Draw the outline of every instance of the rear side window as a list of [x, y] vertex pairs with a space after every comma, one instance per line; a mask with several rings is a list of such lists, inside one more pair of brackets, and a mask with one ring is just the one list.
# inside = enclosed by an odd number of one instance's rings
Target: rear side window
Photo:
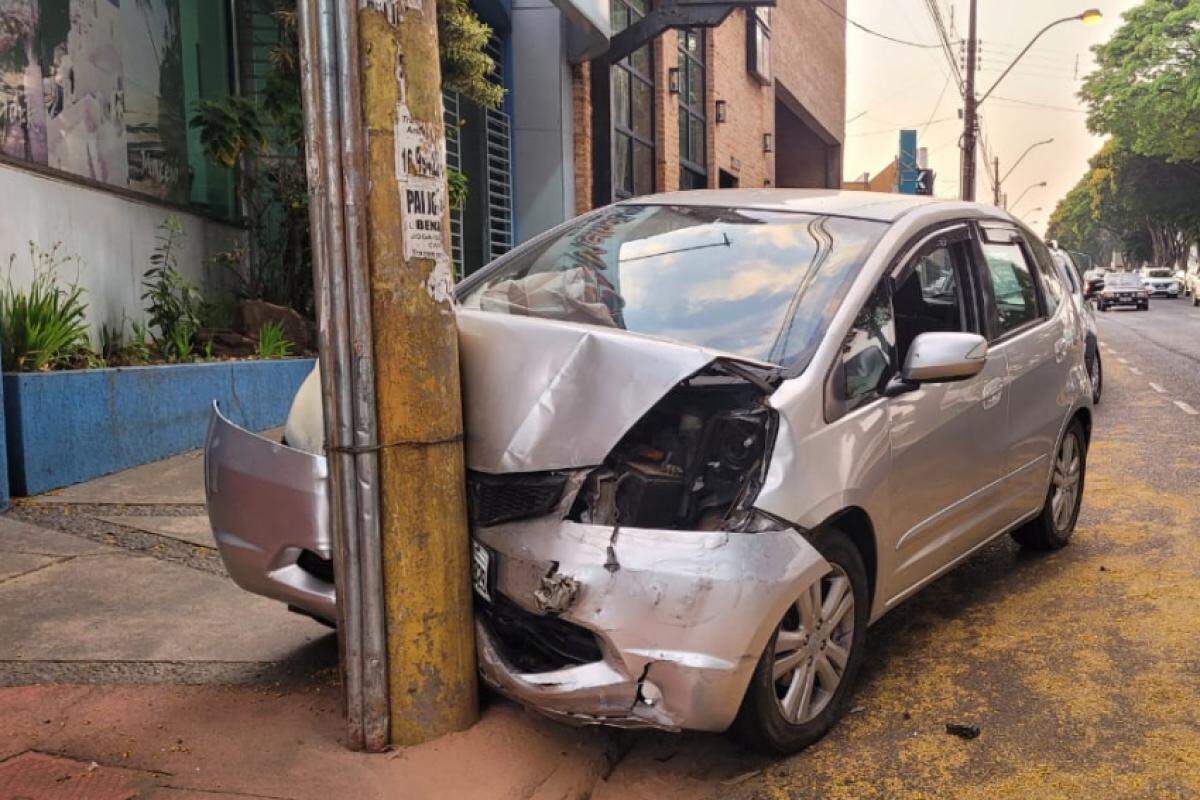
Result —
[[984, 241], [981, 246], [986, 260], [985, 279], [990, 281], [994, 301], [992, 314], [997, 336], [1002, 336], [1023, 326], [1036, 321], [1039, 317], [1036, 288], [1031, 267], [1022, 248], [1016, 243], [993, 243]]

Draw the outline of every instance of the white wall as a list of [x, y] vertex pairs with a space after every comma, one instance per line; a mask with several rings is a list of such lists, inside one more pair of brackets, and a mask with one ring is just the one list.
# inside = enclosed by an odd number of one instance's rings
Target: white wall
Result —
[[[17, 253], [10, 276], [16, 285], [28, 285], [32, 275], [27, 243], [32, 240], [44, 250], [61, 241], [63, 252], [83, 258], [77, 281], [87, 290], [88, 316], [93, 328], [93, 343], [97, 345], [99, 324], [119, 325], [123, 311], [129, 319], [144, 319], [141, 280], [156, 240], [157, 226], [171, 213], [180, 219], [186, 234], [178, 259], [180, 271], [201, 288], [215, 288], [224, 277], [209, 262], [211, 255], [236, 245], [245, 235], [237, 228], [147, 202], [142, 202], [0, 163], [0, 281], [9, 279], [9, 254]], [[60, 275], [60, 281], [69, 282], [76, 277], [73, 272]]]

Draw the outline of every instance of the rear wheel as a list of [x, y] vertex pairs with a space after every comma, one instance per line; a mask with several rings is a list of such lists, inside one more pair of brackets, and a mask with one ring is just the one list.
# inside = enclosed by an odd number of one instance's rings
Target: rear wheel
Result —
[[1102, 302], [1097, 304], [1098, 310], [1102, 312], [1108, 312], [1108, 306]]
[[1089, 379], [1092, 397], [1092, 401], [1094, 405], [1100, 402], [1102, 387], [1102, 369], [1101, 358], [1099, 350], [1097, 349], [1088, 367]]
[[1066, 546], [1074, 531], [1081, 503], [1086, 467], [1086, 437], [1082, 423], [1077, 418], [1068, 427], [1060, 443], [1053, 465], [1050, 485], [1044, 506], [1038, 516], [1012, 533], [1013, 538], [1024, 547], [1041, 550], [1054, 550]]
[[869, 596], [866, 571], [859, 552], [847, 536], [831, 528], [818, 535], [813, 543], [832, 568], [831, 573], [804, 591], [788, 609], [759, 660], [731, 733], [753, 748], [776, 753], [794, 753], [820, 739], [842, 715], [861, 662], [869, 609]]

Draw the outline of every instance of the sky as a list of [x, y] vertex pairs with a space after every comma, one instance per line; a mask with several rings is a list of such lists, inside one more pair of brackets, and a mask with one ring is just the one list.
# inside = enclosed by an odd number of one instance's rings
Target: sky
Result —
[[[1138, 4], [1133, 0], [979, 0], [980, 71], [977, 78], [977, 94], [982, 96], [1026, 43], [1047, 23], [1095, 7], [1103, 12], [1103, 20], [1093, 26], [1071, 21], [1048, 30], [980, 108], [981, 124], [989, 155], [999, 157], [1002, 177], [1030, 144], [1052, 138], [1053, 143], [1033, 148], [1002, 184], [1013, 212], [1041, 233], [1054, 207], [1087, 169], [1087, 160], [1104, 142], [1086, 131], [1084, 107], [1076, 96], [1082, 80], [1093, 66], [1091, 46], [1106, 41], [1121, 23], [1121, 12]], [[843, 173], [848, 180], [879, 171], [897, 156], [899, 128], [917, 128], [919, 146], [929, 148], [930, 165], [936, 171], [935, 196], [958, 197], [959, 189], [960, 96], [942, 50], [895, 44], [848, 25], [847, 123]], [[852, 20], [878, 32], [916, 44], [937, 44], [935, 28], [925, 0], [848, 0], [847, 16]], [[961, 65], [965, 56], [961, 41], [966, 36], [968, 0], [934, 0], [941, 10]], [[991, 184], [982, 173], [984, 158], [978, 156], [977, 200], [992, 202]], [[1045, 180], [1046, 188], [1028, 188]]]

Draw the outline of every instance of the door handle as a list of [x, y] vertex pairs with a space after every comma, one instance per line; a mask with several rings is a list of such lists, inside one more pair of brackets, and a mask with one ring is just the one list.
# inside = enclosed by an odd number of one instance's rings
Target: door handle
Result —
[[987, 382], [983, 388], [983, 395], [981, 404], [984, 410], [988, 410], [996, 406], [999, 402], [1002, 396], [1004, 382], [1000, 379], [996, 378]]

